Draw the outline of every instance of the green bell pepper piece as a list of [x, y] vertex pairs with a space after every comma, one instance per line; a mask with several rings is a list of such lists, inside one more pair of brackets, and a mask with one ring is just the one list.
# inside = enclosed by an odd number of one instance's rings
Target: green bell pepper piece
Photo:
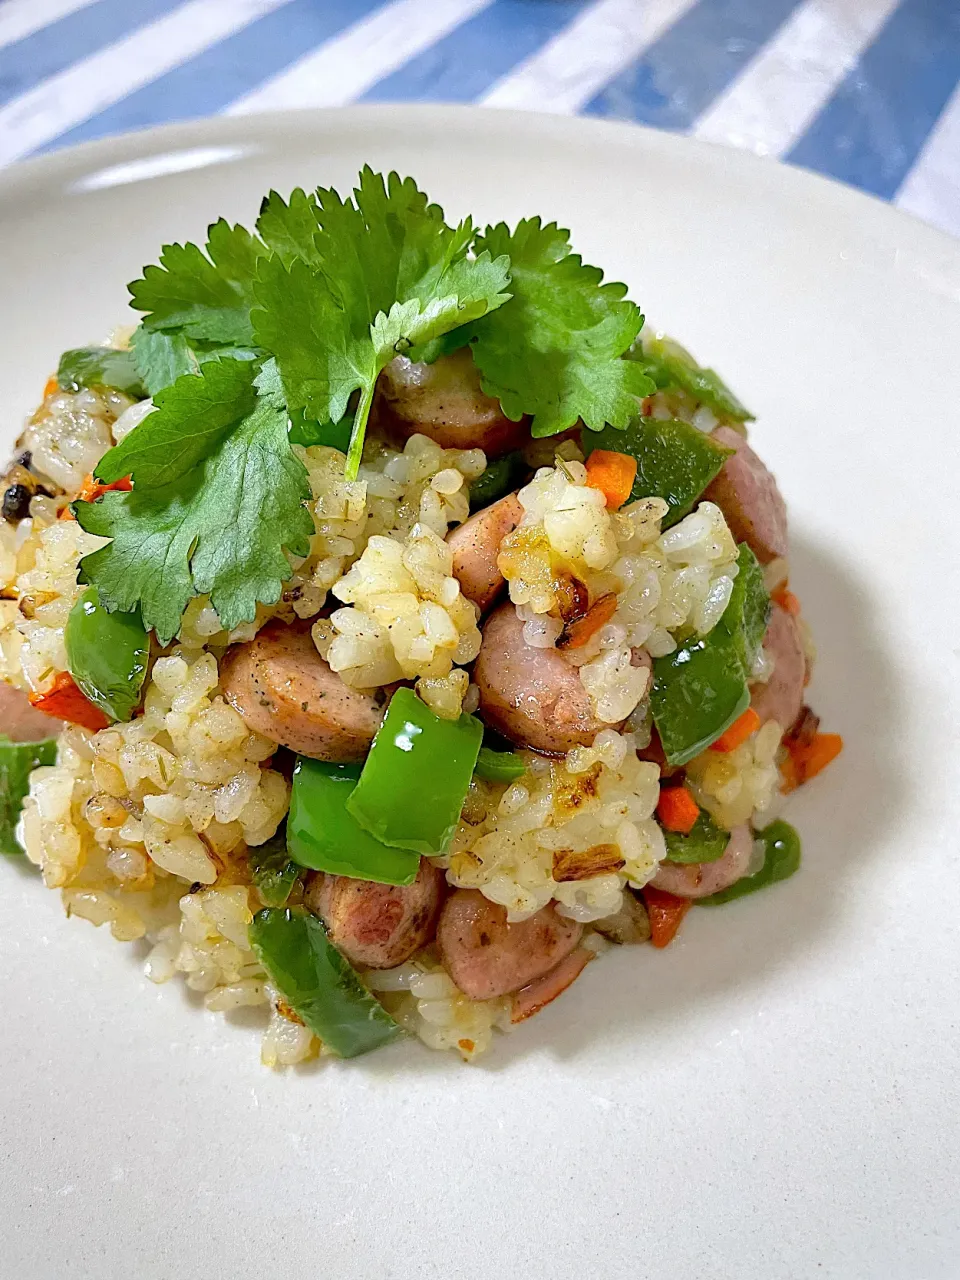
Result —
[[694, 825], [688, 833], [684, 834], [667, 830], [663, 832], [667, 849], [665, 861], [678, 864], [688, 864], [708, 862], [719, 859], [723, 855], [730, 838], [730, 833], [716, 825], [705, 810], [702, 809]]
[[497, 783], [509, 783], [522, 776], [525, 770], [525, 764], [520, 756], [511, 751], [503, 752], [493, 750], [485, 746], [481, 746], [474, 771], [476, 775], [484, 780]]
[[248, 859], [254, 885], [264, 905], [271, 907], [281, 907], [285, 905], [300, 874], [300, 868], [290, 857], [287, 850], [285, 825], [282, 825], [275, 835], [261, 845], [248, 848]]
[[57, 381], [62, 390], [75, 392], [87, 387], [101, 385], [116, 389], [137, 399], [143, 398], [146, 393], [142, 383], [131, 351], [105, 347], [89, 347], [67, 350], [61, 357], [58, 368]]
[[418, 853], [387, 846], [364, 829], [346, 806], [357, 785], [362, 766], [358, 763], [335, 764], [299, 756], [294, 771], [290, 808], [287, 824], [287, 850], [298, 866], [356, 878], [390, 884], [409, 884], [416, 878], [420, 860]]
[[714, 442], [703, 432], [685, 422], [670, 420], [641, 419], [621, 430], [607, 426], [600, 432], [582, 430], [581, 445], [587, 455], [596, 448], [617, 451], [633, 457], [637, 460], [637, 472], [629, 501], [652, 496], [662, 497], [670, 507], [662, 522], [662, 528], [668, 528], [689, 512], [717, 474], [732, 451]]
[[484, 730], [478, 719], [464, 714], [456, 721], [440, 719], [409, 688], [400, 688], [393, 696], [361, 772], [359, 782], [347, 801], [347, 808], [366, 830], [387, 845], [428, 854], [443, 853], [453, 837], [477, 760]]
[[738, 550], [738, 571], [728, 605], [719, 624], [737, 638], [741, 661], [748, 678], [763, 641], [771, 611], [771, 600], [764, 581], [763, 569], [754, 553], [746, 543], [741, 543]]
[[744, 877], [727, 888], [716, 893], [696, 900], [697, 905], [720, 905], [756, 891], [778, 881], [788, 878], [798, 870], [801, 862], [801, 844], [799, 835], [789, 822], [777, 820], [756, 834], [756, 838], [762, 842], [765, 852], [763, 864], [755, 874]]
[[529, 474], [530, 470], [521, 452], [512, 452], [497, 460], [490, 462], [484, 471], [469, 486], [469, 499], [471, 512], [484, 508], [508, 494], [519, 486], [523, 478]]
[[351, 1058], [391, 1042], [402, 1034], [400, 1027], [363, 984], [355, 970], [330, 942], [321, 920], [302, 910], [265, 908], [255, 915], [249, 927], [250, 944], [284, 1000], [322, 1042], [341, 1057]]
[[40, 765], [53, 765], [56, 760], [57, 744], [55, 738], [39, 742], [17, 743], [0, 734], [0, 853], [11, 855], [21, 855], [24, 851], [15, 836], [15, 831], [20, 815], [24, 798], [28, 792], [30, 773]]
[[141, 620], [139, 609], [133, 612], [108, 612], [101, 603], [96, 588], [91, 586], [85, 589], [70, 612], [65, 630], [65, 645], [70, 674], [87, 699], [116, 721], [129, 721], [139, 703], [149, 656], [149, 638]]
[[307, 447], [317, 445], [326, 445], [346, 454], [349, 444], [353, 425], [352, 418], [346, 417], [338, 423], [320, 423], [307, 419], [302, 410], [289, 409], [288, 439], [292, 443]]
[[730, 390], [714, 370], [700, 366], [686, 350], [672, 339], [666, 338], [648, 338], [637, 344], [628, 357], [640, 364], [660, 389], [675, 386], [687, 391], [699, 402], [710, 408], [721, 418], [739, 422], [752, 421], [755, 417]]

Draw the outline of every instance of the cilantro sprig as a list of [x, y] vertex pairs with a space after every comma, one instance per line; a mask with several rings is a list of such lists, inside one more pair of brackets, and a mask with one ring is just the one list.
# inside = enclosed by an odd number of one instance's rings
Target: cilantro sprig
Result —
[[469, 218], [453, 226], [412, 180], [363, 170], [353, 194], [344, 200], [334, 190], [294, 191], [287, 201], [273, 191], [262, 204], [254, 232], [221, 219], [210, 227], [206, 244], [171, 244], [131, 287], [132, 304], [143, 316], [130, 346], [136, 373], [158, 407], [103, 458], [95, 474], [106, 484], [130, 474], [134, 486], [73, 507], [83, 529], [112, 540], [81, 562], [81, 579], [96, 586], [107, 609], [140, 609], [163, 644], [175, 636], [190, 597], [208, 593], [226, 628], [253, 619], [258, 603], [275, 603], [295, 557], [307, 555], [313, 524], [305, 506], [310, 486], [293, 444], [321, 441], [346, 446], [346, 476], [356, 476], [379, 372], [399, 353], [426, 359], [469, 343], [485, 389], [514, 421], [529, 415], [534, 436], [553, 435], [581, 420], [589, 429], [624, 428], [655, 385], [642, 366], [625, 358], [644, 321], [620, 284], [609, 282], [572, 252], [567, 231], [535, 219], [478, 232]]

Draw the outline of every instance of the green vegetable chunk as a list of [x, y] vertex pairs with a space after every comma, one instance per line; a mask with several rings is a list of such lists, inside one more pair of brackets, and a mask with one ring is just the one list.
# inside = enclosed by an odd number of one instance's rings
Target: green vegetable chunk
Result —
[[588, 454], [596, 448], [612, 450], [632, 456], [637, 460], [637, 473], [630, 496], [631, 501], [656, 495], [668, 502], [669, 510], [661, 523], [663, 528], [668, 528], [686, 515], [721, 469], [726, 458], [732, 451], [714, 443], [707, 435], [687, 423], [670, 420], [642, 419], [620, 431], [608, 428], [598, 433], [581, 431], [581, 445]]
[[288, 437], [290, 443], [307, 447], [321, 445], [331, 447], [345, 454], [348, 450], [352, 431], [352, 419], [346, 417], [338, 423], [321, 423], [307, 419], [301, 410], [291, 410]]
[[79, 597], [68, 618], [64, 637], [70, 674], [86, 698], [116, 721], [129, 721], [139, 703], [150, 651], [149, 639], [138, 611], [109, 613], [103, 606], [95, 587], [88, 587]]
[[454, 722], [437, 717], [410, 689], [401, 688], [394, 694], [362, 770], [358, 784], [347, 800], [347, 807], [365, 829], [386, 844], [427, 854], [443, 852], [452, 839], [478, 758], [483, 732], [481, 721], [465, 714]]
[[779, 819], [755, 835], [764, 847], [764, 860], [760, 869], [754, 874], [743, 878], [727, 888], [716, 893], [696, 900], [697, 905], [720, 905], [756, 891], [776, 882], [790, 877], [798, 870], [801, 862], [801, 844], [798, 832], [788, 823]]
[[288, 855], [285, 828], [283, 824], [275, 835], [261, 845], [248, 848], [248, 858], [254, 885], [263, 903], [269, 907], [281, 907], [285, 905], [300, 874], [300, 869]]
[[751, 421], [755, 418], [730, 390], [714, 370], [700, 366], [682, 346], [669, 338], [648, 338], [630, 354], [630, 359], [640, 364], [659, 388], [674, 386], [686, 391], [698, 401], [714, 411], [720, 418], [740, 422]]
[[654, 660], [650, 707], [669, 764], [682, 765], [711, 745], [749, 706], [748, 678], [766, 627], [770, 604], [759, 565], [752, 551], [743, 543], [738, 551], [738, 572], [730, 600], [721, 619], [707, 636], [690, 638], [672, 654]]
[[521, 480], [531, 472], [521, 452], [512, 452], [490, 463], [479, 477], [470, 484], [469, 491], [470, 508], [472, 512], [485, 508], [517, 488]]
[[290, 855], [298, 865], [339, 875], [391, 884], [409, 884], [416, 878], [420, 860], [418, 853], [387, 846], [364, 829], [346, 806], [356, 787], [362, 767], [359, 763], [337, 764], [299, 757], [294, 772], [290, 809], [287, 824], [287, 847]]
[[350, 964], [330, 942], [321, 921], [303, 910], [266, 908], [256, 914], [249, 927], [251, 946], [285, 1001], [326, 1046], [343, 1058], [352, 1058], [391, 1042], [402, 1034], [400, 1027], [366, 988]]
[[136, 399], [142, 398], [146, 394], [131, 351], [105, 347], [89, 347], [65, 351], [60, 360], [57, 375], [57, 382], [62, 390], [75, 392], [87, 387], [100, 385], [114, 388]]
[[701, 810], [696, 822], [688, 834], [664, 830], [664, 836], [667, 848], [666, 861], [679, 864], [688, 864], [715, 861], [723, 855], [730, 838], [730, 833], [715, 824], [705, 810]]
[[502, 783], [514, 781], [524, 773], [526, 767], [521, 757], [513, 752], [499, 752], [483, 745], [480, 749], [475, 768], [475, 775], [487, 781]]
[[11, 855], [21, 855], [24, 851], [15, 837], [15, 830], [20, 817], [23, 801], [28, 791], [30, 774], [36, 768], [42, 765], [53, 765], [56, 760], [57, 743], [55, 739], [29, 743], [15, 743], [4, 735], [0, 735], [0, 853]]

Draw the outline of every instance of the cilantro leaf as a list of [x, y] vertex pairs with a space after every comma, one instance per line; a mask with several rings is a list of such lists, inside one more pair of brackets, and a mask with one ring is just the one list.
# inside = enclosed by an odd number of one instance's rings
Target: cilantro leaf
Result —
[[[318, 190], [315, 204], [292, 201], [286, 213], [273, 201], [264, 234], [283, 251], [261, 260], [254, 290], [256, 305], [252, 316], [255, 341], [275, 355], [290, 410], [322, 423], [342, 420], [352, 393], [360, 391], [348, 455], [347, 476], [356, 476], [376, 378], [393, 357], [487, 313], [507, 300], [508, 259], [483, 252], [471, 261], [465, 256], [474, 232], [469, 221], [454, 229], [444, 224], [442, 212], [411, 181], [391, 174], [387, 181], [365, 168], [353, 200], [343, 201], [334, 191]], [[293, 245], [304, 245], [306, 209], [314, 210], [318, 226], [312, 242], [316, 260], [293, 255]]]
[[151, 330], [140, 324], [131, 337], [131, 347], [136, 368], [148, 394], [153, 396], [183, 375], [196, 373], [199, 366], [195, 355], [182, 334]]
[[133, 308], [145, 313], [144, 325], [151, 330], [179, 331], [189, 338], [208, 342], [249, 344], [252, 337], [249, 314], [258, 259], [267, 253], [266, 245], [239, 225], [232, 227], [222, 218], [209, 227], [206, 256], [195, 243], [164, 245], [159, 264], [145, 267], [143, 277], [129, 284]]
[[[107, 472], [133, 470], [134, 490], [109, 493], [95, 503], [76, 502], [73, 509], [82, 529], [113, 540], [81, 561], [81, 580], [96, 586], [107, 609], [128, 611], [140, 605], [145, 626], [154, 629], [163, 645], [178, 632], [183, 611], [193, 595], [208, 594], [226, 629], [254, 619], [257, 603], [275, 604], [292, 569], [283, 548], [295, 555], [307, 555], [313, 525], [303, 503], [310, 493], [305, 469], [288, 445], [286, 408], [267, 370], [258, 381], [260, 397], [254, 395], [250, 362], [210, 362], [198, 376], [182, 378], [160, 396], [161, 407], [131, 432], [122, 445], [133, 442], [122, 460], [108, 461], [122, 446], [106, 455]], [[179, 439], [185, 443], [176, 459], [162, 456], [177, 453]]]
[[262, 203], [257, 223], [258, 234], [270, 250], [279, 256], [286, 266], [296, 259], [302, 259], [314, 266], [320, 266], [320, 257], [316, 245], [316, 236], [319, 229], [317, 197], [298, 188], [291, 193], [288, 203], [275, 191], [271, 191]]
[[613, 282], [602, 283], [602, 271], [583, 263], [570, 249], [568, 233], [553, 224], [545, 226], [536, 218], [522, 221], [512, 234], [504, 223], [487, 229], [476, 243], [476, 250], [510, 257], [512, 301], [474, 325], [468, 334], [485, 393], [498, 397], [506, 415], [515, 421], [531, 413], [534, 437], [555, 435], [581, 420], [593, 431], [608, 425], [622, 429], [639, 414], [638, 400], [656, 389], [641, 367], [622, 359], [640, 331], [644, 319], [635, 305], [625, 300], [626, 286]]

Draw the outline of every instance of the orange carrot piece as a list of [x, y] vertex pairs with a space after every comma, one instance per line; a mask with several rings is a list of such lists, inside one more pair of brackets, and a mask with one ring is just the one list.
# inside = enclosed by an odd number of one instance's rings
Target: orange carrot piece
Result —
[[584, 646], [615, 614], [618, 603], [616, 593], [610, 593], [599, 598], [584, 615], [570, 622], [557, 642], [557, 649], [574, 649]]
[[95, 501], [105, 493], [112, 490], [127, 491], [132, 490], [133, 486], [131, 478], [127, 476], [109, 484], [104, 484], [96, 480], [91, 473], [84, 478], [77, 500], [88, 502]]
[[711, 746], [711, 750], [726, 753], [731, 752], [744, 743], [760, 726], [761, 721], [756, 711], [751, 706], [735, 721], [720, 736]]
[[688, 835], [695, 824], [700, 812], [699, 807], [688, 789], [684, 786], [661, 787], [656, 809], [661, 825], [669, 831]]
[[781, 776], [781, 783], [780, 790], [783, 795], [789, 794], [798, 788], [801, 782], [794, 756], [788, 745], [784, 756], [779, 765]]
[[640, 890], [647, 910], [651, 931], [651, 943], [658, 948], [665, 948], [676, 935], [682, 920], [691, 905], [691, 901], [652, 887], [648, 885]]
[[108, 726], [111, 722], [104, 713], [86, 698], [69, 674], [64, 672], [58, 674], [51, 690], [44, 694], [30, 693], [29, 701], [37, 710], [54, 718], [76, 724], [95, 732]]
[[59, 390], [59, 383], [56, 375], [51, 375], [46, 382], [43, 391], [43, 399], [45, 399]]
[[801, 609], [800, 601], [794, 593], [790, 591], [785, 581], [771, 593], [771, 599], [787, 612], [794, 616], [799, 616]]
[[631, 456], [613, 451], [597, 449], [590, 454], [586, 461], [587, 485], [603, 492], [608, 509], [615, 510], [622, 506], [629, 498], [637, 472], [637, 460]]
[[788, 750], [795, 766], [798, 777], [798, 785], [805, 783], [817, 775], [839, 755], [843, 746], [842, 735], [830, 733], [817, 733], [811, 742], [805, 745], [797, 744], [793, 746], [788, 745]]

